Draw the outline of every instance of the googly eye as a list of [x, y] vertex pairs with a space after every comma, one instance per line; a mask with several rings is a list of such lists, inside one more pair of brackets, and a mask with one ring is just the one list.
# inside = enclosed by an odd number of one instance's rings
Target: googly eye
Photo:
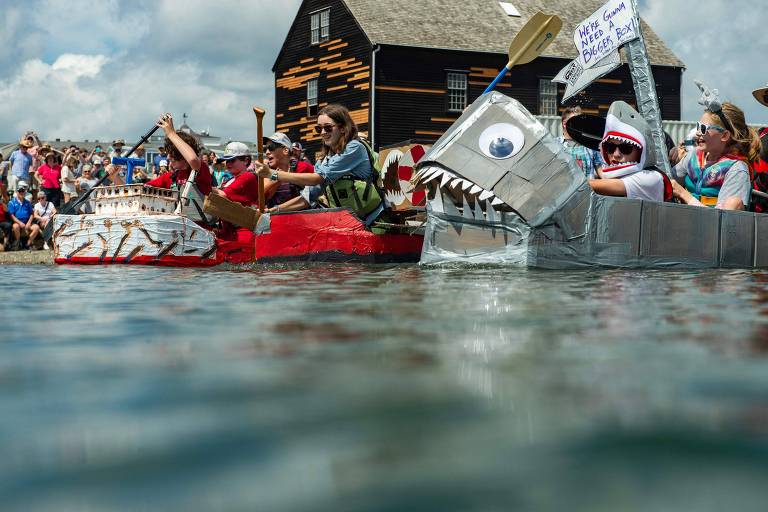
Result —
[[479, 146], [481, 151], [487, 156], [494, 159], [500, 160], [509, 158], [519, 153], [524, 147], [525, 139], [521, 129], [514, 125], [509, 123], [497, 123], [485, 129], [481, 134], [479, 138]]

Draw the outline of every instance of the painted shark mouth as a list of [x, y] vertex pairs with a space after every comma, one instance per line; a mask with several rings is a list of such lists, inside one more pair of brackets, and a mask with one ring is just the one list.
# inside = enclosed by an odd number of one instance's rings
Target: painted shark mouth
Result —
[[614, 165], [610, 165], [610, 158], [603, 149], [602, 144], [606, 142], [610, 142], [616, 144], [628, 144], [639, 149], [642, 155], [643, 146], [639, 141], [626, 134], [612, 131], [606, 134], [603, 139], [600, 146], [602, 158], [608, 164], [603, 167], [603, 171], [608, 172], [614, 171], [627, 168], [634, 166], [639, 165], [640, 161], [629, 161], [618, 163]]
[[445, 213], [451, 213], [451, 207], [456, 207], [454, 214], [477, 221], [494, 222], [498, 220], [496, 213], [513, 212], [512, 208], [490, 191], [442, 167], [434, 165], [428, 165], [419, 170], [412, 180], [413, 185], [427, 188], [429, 201], [437, 201], [446, 206]]

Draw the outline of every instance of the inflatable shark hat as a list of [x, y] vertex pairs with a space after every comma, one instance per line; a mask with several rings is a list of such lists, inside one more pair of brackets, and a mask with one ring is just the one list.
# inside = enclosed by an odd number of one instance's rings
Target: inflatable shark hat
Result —
[[606, 119], [605, 128], [600, 146], [600, 152], [605, 163], [609, 162], [608, 154], [603, 145], [608, 141], [629, 144], [640, 149], [640, 157], [638, 161], [626, 163], [614, 166], [605, 165], [599, 173], [602, 178], [617, 178], [629, 175], [639, 171], [656, 165], [651, 128], [642, 115], [625, 102], [618, 101], [611, 104]]
[[585, 181], [584, 175], [570, 160], [544, 126], [517, 101], [493, 90], [479, 97], [435, 144], [419, 163], [412, 181], [416, 186], [428, 187], [429, 205], [432, 211], [472, 218], [477, 221], [486, 221], [497, 216], [495, 212], [514, 212], [531, 226], [538, 226], [552, 216]]

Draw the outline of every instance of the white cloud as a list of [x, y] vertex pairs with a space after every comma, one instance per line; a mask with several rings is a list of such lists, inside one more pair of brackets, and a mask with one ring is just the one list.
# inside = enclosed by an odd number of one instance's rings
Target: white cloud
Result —
[[55, 61], [51, 67], [52, 70], [62, 73], [64, 79], [73, 81], [81, 77], [94, 77], [98, 75], [102, 67], [109, 59], [102, 55], [91, 55], [63, 54]]
[[661, 0], [644, 0], [640, 7], [642, 15], [667, 44], [687, 66], [683, 79], [683, 119], [698, 119], [702, 109], [697, 103], [699, 93], [693, 81], [698, 79], [719, 90], [723, 99], [731, 101], [745, 111], [748, 123], [768, 124], [768, 109], [756, 102], [751, 93], [756, 88], [763, 87], [768, 80], [768, 73], [765, 66], [765, 45], [760, 37], [768, 24], [764, 2], [755, 0], [741, 0], [737, 2], [725, 2], [721, 0], [699, 0], [692, 2]]

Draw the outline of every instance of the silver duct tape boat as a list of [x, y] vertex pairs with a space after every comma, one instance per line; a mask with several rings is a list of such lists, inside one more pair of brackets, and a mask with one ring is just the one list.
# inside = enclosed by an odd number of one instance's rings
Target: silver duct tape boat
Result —
[[559, 143], [519, 102], [500, 93], [492, 92], [480, 97], [436, 143], [419, 164], [414, 182], [428, 188], [428, 218], [421, 260], [425, 264], [461, 263], [478, 264], [506, 264], [555, 269], [590, 267], [666, 268], [739, 268], [768, 267], [768, 215], [597, 195], [592, 192], [582, 172], [572, 164]]

